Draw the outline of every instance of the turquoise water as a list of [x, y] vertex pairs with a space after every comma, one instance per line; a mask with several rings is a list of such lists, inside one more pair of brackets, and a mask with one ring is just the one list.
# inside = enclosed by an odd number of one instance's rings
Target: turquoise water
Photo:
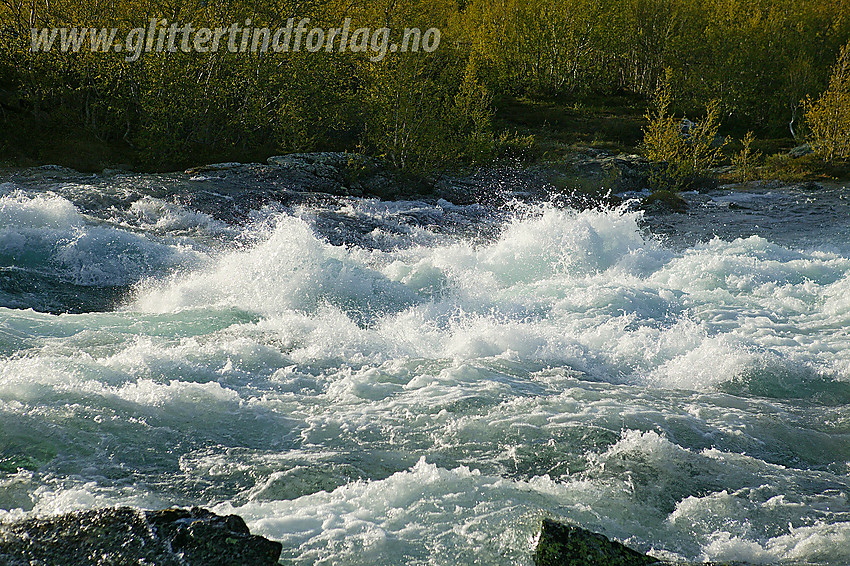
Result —
[[202, 191], [178, 177], [129, 175], [104, 178], [34, 170], [7, 174], [0, 183], [0, 519], [110, 505], [200, 505], [243, 516], [253, 531], [284, 543], [284, 564], [528, 564], [541, 516], [573, 520], [661, 558], [842, 565], [850, 563], [850, 221], [843, 189], [776, 188], [689, 196], [691, 213], [648, 218], [629, 209], [578, 211], [547, 204], [502, 207], [304, 197], [252, 198], [233, 191]]

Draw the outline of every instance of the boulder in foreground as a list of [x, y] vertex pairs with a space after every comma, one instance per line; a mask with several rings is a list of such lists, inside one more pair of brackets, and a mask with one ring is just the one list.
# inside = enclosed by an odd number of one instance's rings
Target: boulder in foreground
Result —
[[649, 556], [642, 554], [604, 536], [573, 525], [559, 523], [545, 518], [542, 523], [540, 536], [533, 557], [536, 566], [641, 566], [660, 563], [659, 561]]
[[9, 524], [0, 524], [0, 564], [7, 566], [85, 566], [100, 565], [123, 566], [146, 564], [161, 566], [264, 566], [277, 564], [282, 550], [281, 544], [250, 533], [244, 521], [236, 515], [220, 516], [201, 508], [143, 511], [125, 507], [74, 512], [53, 517], [29, 519]]

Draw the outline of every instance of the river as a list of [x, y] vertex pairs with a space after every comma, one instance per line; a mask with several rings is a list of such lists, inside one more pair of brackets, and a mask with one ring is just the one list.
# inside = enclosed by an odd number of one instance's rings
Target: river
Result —
[[0, 173], [0, 520], [119, 504], [145, 508], [196, 505], [244, 517], [252, 531], [283, 543], [285, 564], [528, 564], [541, 517], [573, 521], [666, 560], [845, 565], [850, 561], [850, 205], [846, 186], [765, 186], [688, 194], [689, 213], [645, 215], [634, 207], [576, 210], [545, 202], [458, 206], [444, 201], [398, 201], [240, 188], [209, 188], [205, 175], [82, 175], [53, 167]]

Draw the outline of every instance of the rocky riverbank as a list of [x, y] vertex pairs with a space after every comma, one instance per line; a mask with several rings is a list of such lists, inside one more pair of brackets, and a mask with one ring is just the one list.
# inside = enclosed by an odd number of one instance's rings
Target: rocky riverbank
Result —
[[[585, 148], [558, 160], [529, 165], [499, 166], [483, 166], [463, 172], [446, 173], [427, 178], [399, 172], [379, 159], [359, 154], [339, 152], [298, 153], [269, 157], [265, 163], [247, 163], [231, 162], [204, 165], [173, 173], [143, 174], [121, 169], [105, 169], [99, 174], [83, 174], [57, 165], [18, 170], [12, 176], [22, 184], [82, 180], [96, 185], [115, 181], [144, 186], [153, 178], [162, 178], [171, 186], [182, 186], [180, 201], [203, 208], [205, 199], [224, 194], [234, 209], [250, 210], [267, 203], [289, 204], [331, 197], [372, 197], [384, 200], [444, 200], [457, 205], [478, 204], [498, 206], [512, 200], [532, 201], [553, 199], [577, 208], [595, 207], [600, 204], [617, 205], [627, 198], [640, 200], [642, 208], [652, 213], [685, 212], [688, 203], [676, 192], [650, 190], [650, 178], [655, 166], [643, 156]], [[723, 172], [719, 170], [715, 176], [705, 179], [699, 190], [710, 190], [723, 183]], [[749, 186], [764, 185], [764, 181], [752, 181]]]
[[444, 174], [428, 179], [399, 173], [380, 160], [362, 155], [334, 152], [293, 154], [270, 157], [265, 164], [221, 163], [192, 168], [184, 172], [196, 183], [224, 186], [269, 187], [296, 193], [323, 193], [337, 196], [376, 197], [383, 200], [440, 199], [459, 205], [478, 203], [497, 206], [514, 199], [529, 201], [555, 198], [578, 208], [596, 206], [601, 203], [617, 204], [623, 200], [617, 195], [646, 192], [653, 165], [648, 160], [638, 155], [611, 154], [600, 150], [586, 149], [561, 162], [526, 167], [518, 166], [480, 167], [461, 174]]
[[337, 152], [299, 153], [270, 157], [265, 164], [255, 163], [227, 163], [207, 165], [188, 169], [184, 173], [196, 181], [218, 182], [246, 186], [271, 186], [289, 191], [324, 193], [336, 196], [375, 197], [385, 200], [430, 199], [443, 199], [456, 204], [493, 203], [509, 195], [531, 197], [546, 195], [554, 187], [547, 181], [545, 171], [508, 167], [479, 168], [464, 175], [440, 175], [432, 179], [409, 175], [396, 171], [380, 160], [362, 155]]
[[[518, 166], [480, 167], [462, 174], [445, 174], [429, 179], [399, 173], [380, 160], [362, 155], [335, 152], [293, 154], [270, 157], [265, 164], [222, 163], [188, 169], [185, 173], [195, 180], [210, 181], [217, 180], [237, 185], [274, 185], [289, 191], [325, 193], [338, 196], [377, 197], [385, 200], [442, 199], [455, 204], [500, 204], [513, 199], [529, 200], [556, 199], [578, 208], [594, 207], [600, 204], [619, 204], [625, 197], [642, 199], [643, 205], [650, 212], [681, 212], [687, 208], [686, 201], [676, 194], [666, 191], [649, 192], [650, 178], [655, 166], [641, 155], [619, 154], [587, 148], [559, 161], [525, 167]], [[707, 179], [705, 188], [717, 187], [717, 179]]]

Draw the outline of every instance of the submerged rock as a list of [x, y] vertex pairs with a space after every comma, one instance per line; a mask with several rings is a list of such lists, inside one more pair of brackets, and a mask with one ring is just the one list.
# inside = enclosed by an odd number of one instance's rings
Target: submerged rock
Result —
[[812, 181], [808, 181], [794, 185], [790, 188], [800, 191], [812, 192], [825, 191], [826, 187], [822, 184], [817, 182]]
[[676, 212], [680, 213], [688, 210], [688, 203], [677, 193], [669, 190], [657, 190], [645, 198], [642, 202], [642, 208], [648, 212], [659, 213]]
[[159, 566], [260, 566], [277, 564], [282, 550], [281, 544], [250, 533], [244, 521], [236, 515], [220, 516], [201, 508], [145, 511], [121, 507], [107, 509], [80, 511], [52, 517], [30, 519], [8, 524], [0, 524], [0, 564], [11, 566], [49, 565], [54, 566], [127, 565], [152, 564]]
[[658, 560], [629, 548], [600, 534], [592, 532], [577, 526], [559, 523], [545, 518], [542, 523], [539, 539], [533, 557], [536, 566], [640, 566], [654, 564], [661, 564]]

